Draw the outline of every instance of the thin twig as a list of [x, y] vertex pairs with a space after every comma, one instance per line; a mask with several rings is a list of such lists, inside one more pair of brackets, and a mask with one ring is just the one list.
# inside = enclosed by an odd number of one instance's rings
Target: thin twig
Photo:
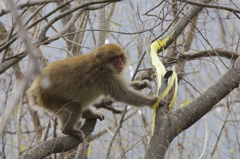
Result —
[[[70, 0], [68, 1], [67, 1], [50, 12], [44, 16], [40, 18], [25, 28], [27, 28], [27, 30], [28, 30], [32, 28], [32, 27], [36, 25], [43, 20], [46, 19], [60, 9], [72, 2], [74, 0]], [[0, 45], [1, 46], [0, 51], [0, 52], [6, 47], [12, 44], [18, 37], [19, 36], [15, 36], [19, 33], [15, 33], [15, 35], [14, 33], [11, 40], [7, 40], [3, 41]]]
[[150, 12], [155, 9], [163, 3], [165, 1], [161, 1], [159, 4], [149, 10], [145, 13], [142, 15], [146, 15]]
[[186, 3], [199, 6], [210, 8], [220, 9], [227, 10], [231, 12], [238, 13], [240, 13], [240, 10], [232, 8], [219, 5], [209, 4], [199, 2], [186, 0], [176, 0], [184, 3]]
[[119, 122], [119, 124], [110, 142], [107, 152], [105, 159], [108, 159], [109, 157], [111, 148], [113, 144], [113, 142], [115, 139], [119, 131], [122, 126], [122, 124], [124, 121], [124, 117], [127, 110], [127, 105], [125, 105], [121, 118]]
[[200, 159], [202, 159], [205, 153], [207, 146], [208, 141], [207, 143], [208, 139], [208, 127], [206, 115], [204, 116], [205, 128], [206, 133], [205, 137], [205, 141], [203, 150], [199, 158]]
[[212, 158], [216, 149], [220, 138], [224, 127], [227, 121], [227, 118], [229, 114], [229, 109], [226, 110], [226, 111], [224, 120], [221, 127], [217, 136], [217, 139], [214, 145], [213, 149], [211, 153], [211, 158]]
[[19, 85], [18, 91], [14, 97], [11, 104], [8, 106], [8, 110], [6, 111], [6, 115], [2, 116], [2, 122], [0, 126], [0, 136], [4, 133], [6, 126], [19, 100], [24, 89], [27, 84], [28, 80], [34, 72], [39, 72], [39, 69], [36, 64], [37, 64], [37, 59], [34, 52], [34, 48], [27, 36], [27, 33], [21, 20], [17, 11], [15, 4], [13, 0], [8, 0], [9, 6], [11, 9], [13, 16], [14, 17], [19, 28], [19, 34], [22, 38], [22, 39], [25, 44], [26, 48], [26, 52], [31, 55], [29, 58], [29, 65], [27, 73], [22, 79]]
[[[22, 9], [26, 7], [30, 7], [36, 5], [44, 4], [44, 3], [46, 4], [52, 2], [56, 2], [59, 0], [38, 0], [30, 1], [28, 0], [27, 2], [21, 3], [17, 5], [16, 4], [16, 9]], [[10, 12], [11, 10], [11, 8], [3, 8], [5, 9], [1, 9], [0, 12], [0, 16], [1, 16]]]

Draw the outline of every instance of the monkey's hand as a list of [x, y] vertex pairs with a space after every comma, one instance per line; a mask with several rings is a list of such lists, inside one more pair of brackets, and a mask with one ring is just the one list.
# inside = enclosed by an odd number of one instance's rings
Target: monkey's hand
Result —
[[140, 89], [143, 89], [147, 87], [150, 89], [152, 88], [152, 86], [149, 80], [145, 79], [142, 81], [142, 84], [140, 84]]
[[[161, 107], [165, 105], [166, 103], [166, 101], [162, 99], [159, 103], [158, 107]], [[155, 96], [157, 97], [153, 97], [153, 102], [154, 104], [152, 104], [151, 108], [153, 108], [153, 105], [155, 105], [157, 102], [159, 97]]]
[[155, 104], [157, 103], [159, 97], [155, 96], [156, 97], [151, 97], [152, 101], [151, 104], [150, 108], [151, 107]]

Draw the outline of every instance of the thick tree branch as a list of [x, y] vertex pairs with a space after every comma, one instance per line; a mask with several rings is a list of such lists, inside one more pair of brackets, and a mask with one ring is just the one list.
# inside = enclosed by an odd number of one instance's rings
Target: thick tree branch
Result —
[[154, 133], [149, 145], [147, 154], [145, 159], [152, 158], [164, 158], [164, 156], [170, 143], [177, 135], [191, 126], [209, 111], [221, 100], [225, 97], [236, 88], [239, 86], [240, 78], [240, 58], [238, 58], [235, 63], [234, 67], [230, 69], [214, 84], [203, 93], [196, 99], [185, 107], [180, 109], [176, 111], [170, 115], [163, 114], [161, 110], [162, 108], [158, 109], [157, 113]]
[[[179, 122], [172, 117], [174, 115], [171, 115], [172, 119], [167, 113], [166, 115], [165, 108], [158, 108], [155, 120], [155, 126], [154, 133], [150, 141], [147, 152], [145, 158], [147, 159], [158, 158], [164, 158], [166, 152], [168, 147], [173, 139], [178, 135], [181, 129], [179, 131], [177, 123], [178, 124]], [[186, 18], [181, 18], [169, 33], [169, 34], [164, 36], [162, 39], [163, 39], [172, 34], [171, 39], [166, 43], [167, 44], [163, 47], [166, 48], [173, 43], [173, 42], [182, 32], [189, 23], [203, 8], [204, 7], [198, 6], [191, 6], [188, 11]], [[205, 3], [209, 3], [212, 1], [210, 0], [201, 0], [201, 2]], [[187, 114], [185, 114], [185, 118], [188, 118]], [[187, 122], [183, 121], [181, 122], [185, 123]], [[163, 50], [158, 50], [159, 52]], [[178, 111], [177, 109], [176, 114]]]
[[[37, 146], [36, 146], [27, 152], [25, 154], [21, 155], [19, 159], [41, 159], [54, 153], [59, 153], [68, 151], [78, 146], [82, 141], [81, 142], [78, 138], [71, 136], [67, 136], [65, 137], [61, 137], [52, 139], [42, 143]], [[96, 119], [87, 119], [85, 123], [82, 127], [81, 129], [86, 136], [87, 136], [92, 132], [93, 132], [96, 122]]]
[[185, 107], [179, 110], [172, 114], [172, 116], [179, 126], [180, 132], [188, 128], [197, 121], [204, 115], [209, 111], [221, 100], [225, 97], [236, 88], [238, 88], [240, 80], [240, 58], [238, 58], [235, 62], [233, 68], [229, 69], [220, 79], [203, 93], [196, 99]]

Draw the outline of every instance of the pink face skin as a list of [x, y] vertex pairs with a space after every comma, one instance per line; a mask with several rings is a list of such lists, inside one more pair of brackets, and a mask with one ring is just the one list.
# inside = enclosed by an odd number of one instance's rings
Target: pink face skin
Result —
[[116, 55], [114, 58], [115, 63], [115, 67], [118, 73], [120, 74], [122, 71], [124, 67], [123, 59], [123, 55]]

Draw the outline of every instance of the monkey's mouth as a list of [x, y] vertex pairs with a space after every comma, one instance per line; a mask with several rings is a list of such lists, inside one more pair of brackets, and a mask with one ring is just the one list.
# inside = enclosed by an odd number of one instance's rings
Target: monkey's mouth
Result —
[[120, 73], [122, 72], [123, 68], [116, 68], [117, 72]]

